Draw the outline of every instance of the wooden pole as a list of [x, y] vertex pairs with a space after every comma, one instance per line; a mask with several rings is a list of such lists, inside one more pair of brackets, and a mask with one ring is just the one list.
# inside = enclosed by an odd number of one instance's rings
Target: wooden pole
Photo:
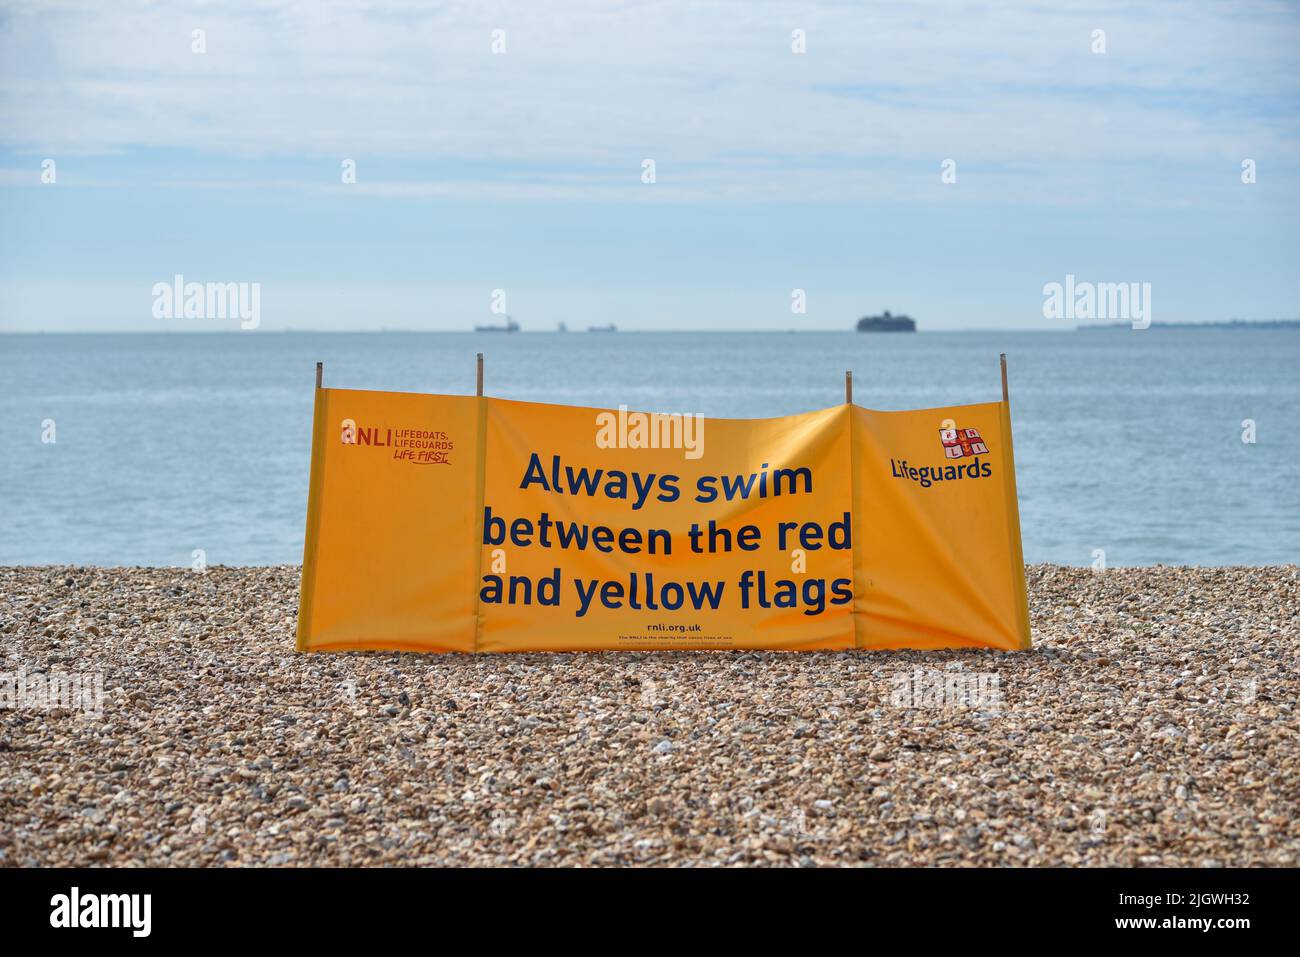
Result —
[[1009, 397], [1007, 373], [1007, 362], [1006, 353], [1001, 353], [1000, 357], [1002, 392], [1002, 397], [1004, 402], [1009, 402]]
[[849, 369], [845, 374], [845, 398], [846, 404], [852, 404], [853, 400], [853, 392], [852, 373]]
[[322, 388], [323, 374], [323, 362], [318, 361], [316, 364], [316, 374], [315, 385], [316, 389]]
[[477, 353], [477, 385], [476, 394], [481, 397], [483, 395], [484, 377], [484, 357], [482, 352]]

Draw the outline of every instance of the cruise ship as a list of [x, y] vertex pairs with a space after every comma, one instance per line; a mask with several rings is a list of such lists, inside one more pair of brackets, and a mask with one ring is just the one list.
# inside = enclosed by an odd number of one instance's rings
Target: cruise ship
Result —
[[913, 319], [905, 315], [894, 316], [886, 309], [881, 315], [864, 317], [858, 320], [856, 328], [860, 332], [916, 332], [916, 324]]

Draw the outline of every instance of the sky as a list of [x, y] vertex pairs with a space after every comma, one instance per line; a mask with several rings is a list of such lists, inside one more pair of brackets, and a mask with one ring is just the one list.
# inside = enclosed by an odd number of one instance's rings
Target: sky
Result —
[[977, 329], [1062, 330], [1075, 322], [1044, 316], [1044, 285], [1066, 281], [1149, 283], [1154, 322], [1300, 318], [1300, 7], [1293, 3], [1016, 3], [518, 2], [0, 2], [0, 331], [231, 331], [229, 318], [157, 316], [157, 283], [257, 283], [260, 330], [464, 329], [513, 317], [527, 332], [614, 322], [622, 329], [850, 329], [857, 317], [887, 309], [914, 315], [923, 331]]

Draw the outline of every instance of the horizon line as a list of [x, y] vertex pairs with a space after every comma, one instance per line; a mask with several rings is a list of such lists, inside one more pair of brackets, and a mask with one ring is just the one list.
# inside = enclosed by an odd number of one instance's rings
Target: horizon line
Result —
[[[790, 328], [634, 328], [592, 332], [586, 330], [520, 329], [512, 332], [465, 329], [357, 328], [335, 329], [300, 328], [232, 329], [176, 329], [172, 330], [116, 329], [101, 330], [87, 329], [0, 329], [0, 335], [165, 335], [198, 336], [241, 335], [251, 332], [278, 335], [322, 334], [345, 335], [454, 335], [507, 337], [519, 335], [609, 336], [623, 334], [705, 334], [790, 335], [835, 333], [849, 335], [906, 337], [912, 335], [1009, 332], [1022, 333], [1050, 333], [1132, 329], [1130, 322], [1113, 322], [1055, 328], [995, 327], [917, 329], [906, 332], [861, 332], [853, 328], [827, 327], [806, 329]], [[1300, 319], [1230, 319], [1180, 322], [1153, 322], [1141, 332], [1157, 328], [1224, 328], [1254, 326], [1271, 328], [1300, 325]]]

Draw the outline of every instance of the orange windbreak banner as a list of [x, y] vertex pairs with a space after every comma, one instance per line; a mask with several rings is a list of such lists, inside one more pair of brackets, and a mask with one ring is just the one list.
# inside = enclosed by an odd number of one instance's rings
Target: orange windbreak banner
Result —
[[537, 404], [485, 398], [321, 389], [317, 390], [298, 650], [542, 651], [680, 649], [1027, 648], [1030, 642], [1008, 413], [1004, 403], [911, 412], [876, 412], [849, 405], [775, 419], [731, 420]]

